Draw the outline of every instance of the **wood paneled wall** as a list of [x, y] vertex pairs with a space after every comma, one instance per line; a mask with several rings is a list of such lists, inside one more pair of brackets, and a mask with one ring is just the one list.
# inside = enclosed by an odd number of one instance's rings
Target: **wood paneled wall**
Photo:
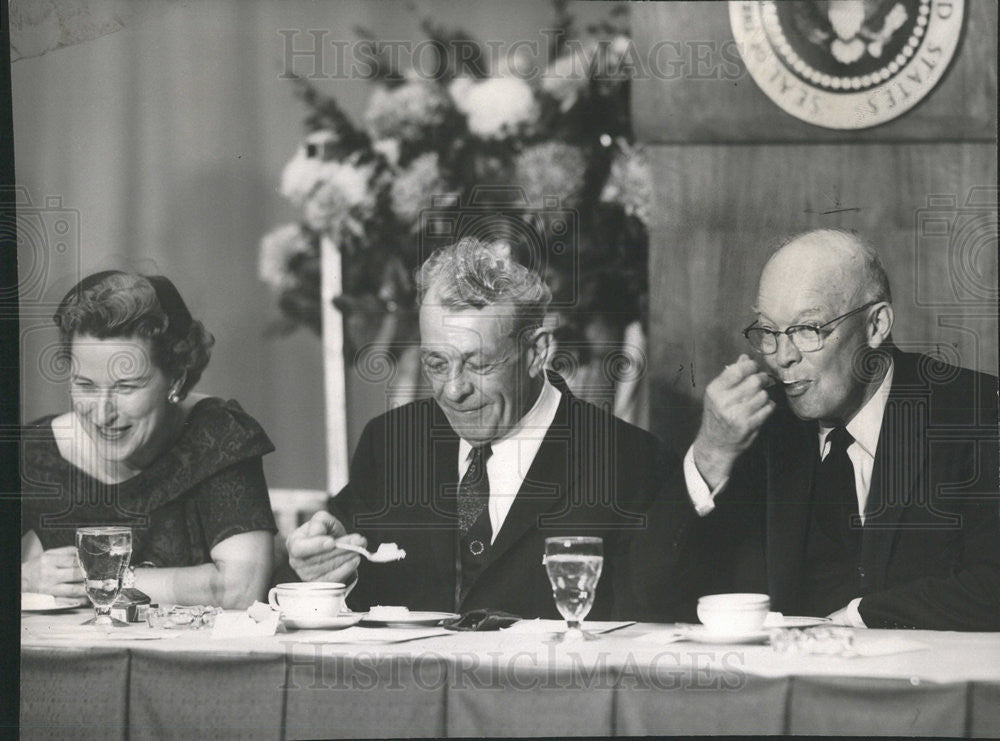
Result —
[[[700, 400], [704, 386], [745, 348], [739, 331], [749, 323], [758, 274], [768, 254], [782, 237], [809, 228], [828, 226], [860, 231], [879, 247], [891, 280], [897, 319], [894, 338], [904, 350], [935, 350], [959, 365], [997, 373], [996, 3], [969, 0], [963, 40], [947, 75], [927, 99], [900, 119], [863, 132], [836, 132], [799, 122], [769, 101], [742, 68], [738, 79], [704, 79], [704, 74], [638, 81], [632, 91], [638, 134], [649, 144], [654, 171], [654, 193], [657, 203], [650, 260], [650, 364], [653, 432], [681, 451], [690, 443], [700, 418]], [[639, 54], [664, 38], [702, 58], [731, 39], [726, 3], [665, 3], [633, 8], [633, 27]]]

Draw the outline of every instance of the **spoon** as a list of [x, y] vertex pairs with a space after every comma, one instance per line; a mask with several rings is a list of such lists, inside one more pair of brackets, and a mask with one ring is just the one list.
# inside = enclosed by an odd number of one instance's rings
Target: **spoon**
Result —
[[406, 554], [405, 550], [401, 549], [394, 543], [381, 543], [376, 551], [372, 553], [361, 547], [352, 544], [339, 542], [335, 544], [337, 548], [354, 552], [363, 556], [371, 562], [379, 563], [383, 563], [395, 561], [405, 558]]

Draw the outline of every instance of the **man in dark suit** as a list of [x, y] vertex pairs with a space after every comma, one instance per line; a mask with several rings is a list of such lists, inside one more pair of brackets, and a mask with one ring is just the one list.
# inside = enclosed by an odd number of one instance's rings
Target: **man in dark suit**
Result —
[[[551, 294], [539, 276], [511, 260], [505, 247], [464, 240], [431, 256], [420, 271], [421, 356], [434, 396], [384, 413], [367, 425], [352, 460], [349, 484], [331, 501], [330, 512], [321, 512], [288, 537], [289, 562], [302, 579], [349, 582], [358, 579], [348, 601], [359, 610], [374, 605], [404, 605], [412, 609], [463, 612], [478, 608], [499, 609], [525, 617], [558, 617], [542, 558], [546, 536], [591, 535], [604, 538], [604, 566], [590, 618], [628, 616], [631, 590], [627, 556], [630, 537], [645, 524], [643, 515], [663, 481], [668, 465], [654, 437], [573, 396], [559, 377], [545, 371], [551, 339], [542, 322]], [[394, 541], [407, 552], [404, 560], [385, 564], [363, 563], [337, 543], [377, 545]]]
[[[1000, 630], [1000, 510], [998, 506], [997, 378], [897, 350], [889, 338], [894, 318], [888, 281], [875, 251], [849, 232], [818, 230], [793, 237], [769, 259], [760, 276], [756, 320], [744, 333], [758, 360], [742, 355], [706, 387], [702, 427], [684, 462], [685, 477], [697, 520], [684, 543], [688, 584], [697, 584], [701, 593], [750, 589], [768, 591], [774, 609], [793, 615], [830, 616], [834, 622], [857, 627]], [[672, 541], [676, 550], [677, 510], [651, 512], [650, 532], [635, 547], [637, 563], [648, 563]], [[645, 607], [654, 612], [665, 590], [663, 577], [647, 569], [636, 576]]]

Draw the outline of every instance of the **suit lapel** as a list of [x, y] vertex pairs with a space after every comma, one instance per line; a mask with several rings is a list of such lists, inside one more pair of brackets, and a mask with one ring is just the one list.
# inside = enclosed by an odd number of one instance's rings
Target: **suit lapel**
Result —
[[907, 502], [913, 502], [924, 461], [925, 446], [918, 431], [926, 429], [930, 412], [928, 389], [920, 379], [916, 367], [910, 356], [895, 351], [893, 380], [882, 421], [867, 502], [862, 551], [862, 587], [864, 592], [884, 588], [887, 566], [898, 531], [898, 525], [907, 507]]
[[431, 449], [432, 470], [428, 472], [433, 492], [431, 506], [434, 511], [434, 519], [446, 526], [446, 531], [440, 534], [428, 533], [426, 540], [429, 544], [431, 553], [429, 562], [442, 570], [452, 584], [456, 582], [458, 553], [456, 540], [457, 526], [457, 463], [459, 440], [438, 405], [434, 402], [431, 426], [427, 443]]
[[790, 418], [777, 432], [769, 442], [771, 447], [767, 460], [767, 568], [770, 593], [778, 604], [785, 602], [797, 593], [802, 572], [813, 484], [818, 456], [817, 432], [815, 423]]

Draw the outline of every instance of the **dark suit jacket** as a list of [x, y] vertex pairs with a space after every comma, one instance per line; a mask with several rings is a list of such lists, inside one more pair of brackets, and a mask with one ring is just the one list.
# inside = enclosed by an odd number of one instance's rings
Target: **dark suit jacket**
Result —
[[[595, 535], [604, 537], [605, 562], [591, 619], [605, 619], [629, 615], [631, 594], [627, 555], [630, 537], [646, 524], [643, 516], [663, 480], [665, 469], [679, 469], [679, 461], [667, 458], [653, 436], [572, 395], [557, 376], [550, 376], [563, 395], [558, 410], [494, 543], [487, 565], [457, 608], [462, 612], [477, 608], [501, 609], [525, 617], [559, 618], [542, 561], [545, 537], [560, 535]], [[456, 507], [458, 438], [436, 403], [429, 398], [402, 406], [372, 420], [365, 429], [352, 460], [349, 483], [331, 502], [330, 509], [350, 532], [362, 532], [372, 550], [383, 542], [395, 542], [408, 553], [404, 560], [387, 564], [361, 563], [358, 584], [347, 600], [355, 610], [374, 605], [405, 605], [414, 610], [455, 611], [458, 564]]]
[[[997, 378], [936, 362], [929, 357], [894, 351], [894, 377], [882, 424], [866, 508], [859, 578], [860, 613], [868, 627], [976, 630], [1000, 630], [1000, 510], [998, 492]], [[681, 518], [688, 520], [684, 558], [686, 573], [674, 572], [666, 588], [675, 589], [678, 576], [704, 594], [725, 591], [767, 591], [774, 609], [793, 615], [809, 611], [802, 601], [805, 547], [818, 446], [816, 423], [800, 421], [785, 407], [780, 407], [764, 427], [753, 447], [740, 458], [725, 489], [716, 496], [716, 509], [699, 522], [691, 507]], [[651, 515], [650, 534], [636, 545], [639, 560], [653, 559], [671, 533], [678, 532], [678, 514], [658, 508]], [[646, 574], [638, 588], [647, 607], [656, 608], [659, 600], [657, 578]]]

